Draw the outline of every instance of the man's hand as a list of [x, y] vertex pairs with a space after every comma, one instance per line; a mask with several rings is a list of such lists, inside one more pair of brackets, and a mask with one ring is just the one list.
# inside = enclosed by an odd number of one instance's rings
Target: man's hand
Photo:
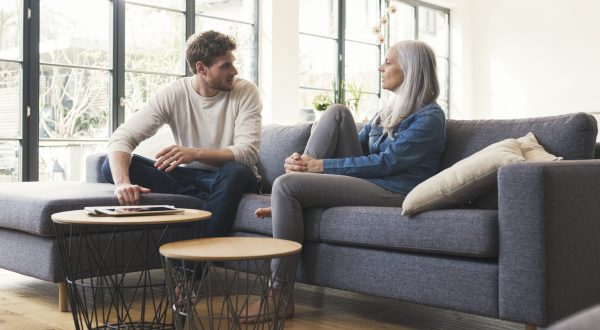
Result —
[[133, 185], [129, 183], [122, 183], [116, 185], [114, 193], [117, 197], [120, 205], [138, 205], [140, 202], [140, 197], [142, 193], [149, 193], [150, 189], [137, 185]]
[[165, 172], [169, 172], [174, 169], [181, 164], [187, 164], [198, 159], [197, 153], [197, 149], [179, 146], [177, 145], [172, 145], [162, 149], [156, 156], [157, 159], [154, 165], [157, 169], [161, 170], [165, 170]]
[[297, 153], [293, 153], [292, 155], [285, 159], [284, 166], [286, 173], [297, 172], [323, 173], [323, 160], [317, 159], [307, 155], [301, 155]]

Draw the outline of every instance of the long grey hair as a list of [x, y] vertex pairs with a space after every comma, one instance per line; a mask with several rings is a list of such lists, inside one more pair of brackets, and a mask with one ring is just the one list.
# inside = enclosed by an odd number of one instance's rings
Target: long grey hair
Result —
[[386, 133], [392, 130], [405, 118], [416, 112], [424, 106], [437, 100], [440, 90], [436, 72], [436, 59], [432, 48], [422, 41], [410, 40], [406, 40], [395, 43], [390, 49], [390, 52], [396, 52], [398, 63], [404, 74], [404, 81], [393, 93], [387, 101], [376, 120]]

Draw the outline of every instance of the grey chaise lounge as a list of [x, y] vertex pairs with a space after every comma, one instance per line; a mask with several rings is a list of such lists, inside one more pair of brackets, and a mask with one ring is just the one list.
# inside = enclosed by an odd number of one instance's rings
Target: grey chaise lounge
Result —
[[[404, 300], [417, 303], [544, 327], [565, 316], [600, 302], [600, 202], [600, 160], [593, 160], [597, 129], [596, 120], [590, 115], [580, 113], [560, 116], [514, 120], [448, 120], [446, 150], [442, 162], [442, 170], [492, 143], [511, 137], [516, 138], [532, 131], [546, 150], [566, 159], [560, 162], [520, 163], [503, 167], [498, 174], [498, 188], [486, 196], [495, 203], [484, 210], [476, 200], [470, 206], [424, 212], [412, 217], [401, 216], [401, 207], [340, 207], [305, 210], [305, 239], [298, 279], [306, 283]], [[0, 218], [0, 250], [21, 256], [15, 260], [2, 253], [0, 267], [55, 282], [61, 280], [53, 231], [49, 223], [49, 214], [60, 210], [78, 208], [90, 203], [116, 203], [111, 194], [112, 188], [107, 183], [83, 184], [71, 189], [85, 191], [94, 196], [60, 196], [61, 186], [54, 186], [55, 195], [40, 199], [35, 182], [0, 187], [0, 207], [5, 210]], [[268, 126], [263, 129], [259, 169], [263, 178], [263, 192], [268, 193], [273, 181], [283, 173], [282, 160], [294, 151], [302, 151], [310, 133], [310, 125]], [[246, 195], [241, 202], [231, 235], [271, 236], [271, 219], [257, 220], [253, 214], [255, 208], [269, 205], [269, 195]], [[200, 206], [203, 202], [186, 197], [151, 195], [144, 202], [167, 202], [186, 207]], [[100, 182], [98, 169], [104, 155], [88, 158], [88, 181]], [[11, 198], [17, 188], [21, 193]]]

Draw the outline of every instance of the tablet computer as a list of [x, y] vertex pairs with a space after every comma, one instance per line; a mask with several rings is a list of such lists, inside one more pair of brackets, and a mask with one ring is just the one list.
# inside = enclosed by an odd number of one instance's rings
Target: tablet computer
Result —
[[137, 205], [135, 206], [103, 206], [85, 207], [84, 209], [89, 215], [104, 216], [133, 216], [154, 215], [177, 214], [184, 213], [185, 209], [178, 209], [171, 205]]

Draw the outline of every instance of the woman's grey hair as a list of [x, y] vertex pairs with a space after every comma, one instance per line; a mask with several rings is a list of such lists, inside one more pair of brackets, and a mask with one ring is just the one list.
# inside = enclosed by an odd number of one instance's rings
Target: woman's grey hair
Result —
[[436, 71], [436, 60], [434, 52], [427, 44], [421, 41], [411, 40], [406, 40], [395, 43], [390, 49], [391, 52], [396, 52], [396, 56], [401, 69], [404, 74], [404, 82], [395, 90], [394, 90], [376, 119], [379, 125], [383, 127], [384, 132], [388, 132], [395, 128], [402, 120], [416, 112], [424, 106], [437, 100], [440, 92], [439, 84]]

